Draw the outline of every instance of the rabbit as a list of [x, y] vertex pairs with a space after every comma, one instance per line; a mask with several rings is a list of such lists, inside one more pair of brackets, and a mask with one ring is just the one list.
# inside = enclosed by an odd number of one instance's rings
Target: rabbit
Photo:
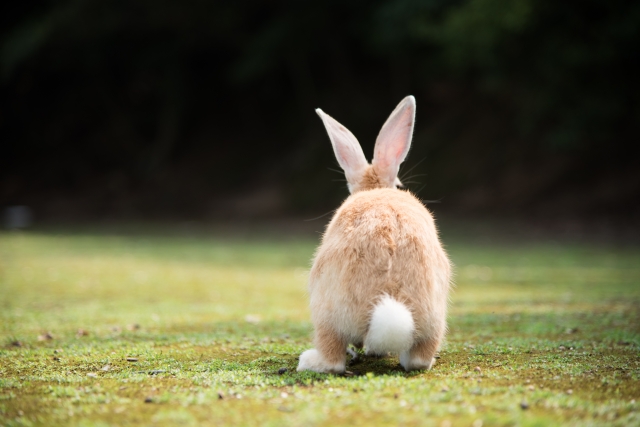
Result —
[[310, 306], [315, 333], [314, 340], [315, 348], [301, 353], [297, 371], [307, 370], [325, 373], [341, 373], [345, 371], [347, 351], [354, 353], [347, 345], [364, 346], [366, 355], [398, 354], [401, 366], [407, 371], [431, 368], [446, 332], [446, 317], [450, 284], [451, 264], [439, 240], [433, 217], [423, 204], [412, 193], [396, 188], [402, 185], [396, 174], [409, 151], [415, 119], [415, 99], [411, 95], [402, 100], [384, 124], [376, 140], [373, 161], [368, 163], [357, 140], [350, 131], [320, 109], [315, 110], [323, 122], [331, 141], [337, 159], [346, 176], [350, 195], [335, 213], [327, 227], [315, 255], [309, 278]]

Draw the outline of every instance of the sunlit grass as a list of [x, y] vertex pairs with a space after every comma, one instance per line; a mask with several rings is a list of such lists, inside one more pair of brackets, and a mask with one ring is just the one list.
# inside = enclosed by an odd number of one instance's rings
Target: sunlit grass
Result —
[[237, 238], [220, 233], [91, 233], [69, 230], [62, 232], [0, 233], [0, 419], [2, 425], [402, 425], [640, 425], [640, 293], [640, 248], [595, 245], [561, 244], [548, 241], [487, 244], [443, 236], [456, 267], [456, 287], [451, 299], [450, 333], [434, 370], [405, 374], [395, 358], [365, 359], [349, 366], [349, 377], [295, 372], [299, 352], [310, 347], [311, 326], [307, 307], [306, 272], [317, 240], [314, 236]]

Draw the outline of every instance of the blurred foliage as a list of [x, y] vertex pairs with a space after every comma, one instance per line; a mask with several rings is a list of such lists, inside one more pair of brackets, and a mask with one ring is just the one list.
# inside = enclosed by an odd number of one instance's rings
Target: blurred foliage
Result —
[[[517, 212], [639, 212], [640, 177], [636, 170], [639, 137], [640, 3], [630, 1], [436, 0], [213, 2], [198, 0], [172, 1], [68, 0], [5, 4], [0, 7], [0, 130], [4, 152], [0, 159], [0, 204], [28, 203], [53, 216], [57, 205], [83, 205], [75, 210], [90, 215], [216, 214], [239, 194], [276, 189], [282, 199], [278, 212], [308, 210], [334, 205], [346, 193], [332, 180], [340, 176], [325, 169], [335, 164], [326, 136], [312, 109], [320, 106], [355, 132], [369, 156], [378, 128], [398, 101], [411, 92], [418, 99], [418, 120], [413, 150], [408, 164], [421, 182], [412, 188], [426, 198], [445, 199], [450, 205], [472, 210], [507, 209]], [[236, 203], [229, 212], [249, 206]]]

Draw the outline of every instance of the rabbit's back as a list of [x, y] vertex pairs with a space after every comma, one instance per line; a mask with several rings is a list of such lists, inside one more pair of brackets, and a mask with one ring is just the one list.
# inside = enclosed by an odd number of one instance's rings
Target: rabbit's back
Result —
[[421, 335], [421, 318], [430, 317], [435, 313], [444, 314], [448, 292], [450, 268], [448, 259], [440, 244], [433, 219], [424, 205], [409, 192], [392, 189], [375, 189], [355, 193], [339, 208], [327, 229], [311, 270], [310, 281], [312, 312], [324, 317], [326, 321], [336, 322], [345, 334], [355, 339], [365, 334], [371, 310], [380, 297], [386, 294], [407, 305], [416, 318], [416, 332]]

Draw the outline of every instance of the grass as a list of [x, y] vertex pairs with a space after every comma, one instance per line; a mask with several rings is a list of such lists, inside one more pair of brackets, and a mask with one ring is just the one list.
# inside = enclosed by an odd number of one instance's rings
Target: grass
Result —
[[414, 425], [457, 426], [640, 425], [640, 247], [594, 244], [562, 244], [547, 240], [486, 243], [461, 236], [443, 237], [456, 267], [456, 288], [452, 296], [449, 338], [433, 371], [406, 373], [399, 368], [397, 358], [362, 359], [348, 367], [352, 374], [340, 376], [295, 372], [298, 354], [311, 347], [305, 276], [317, 239], [313, 237], [236, 237], [222, 233], [189, 234], [146, 232], [114, 233], [78, 230], [0, 233], [0, 424], [5, 426], [270, 425]]

